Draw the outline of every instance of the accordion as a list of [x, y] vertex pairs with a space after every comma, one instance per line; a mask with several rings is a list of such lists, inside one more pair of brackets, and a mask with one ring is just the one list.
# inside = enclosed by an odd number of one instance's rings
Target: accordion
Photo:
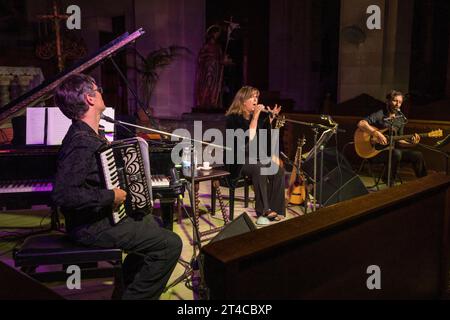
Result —
[[99, 151], [98, 158], [106, 189], [113, 189], [119, 187], [128, 193], [125, 202], [113, 210], [111, 219], [113, 224], [117, 224], [123, 219], [128, 216], [139, 215], [144, 215], [150, 213], [153, 208], [153, 201], [151, 179], [149, 153], [147, 142], [141, 138], [137, 137], [128, 139], [120, 140], [114, 142]]

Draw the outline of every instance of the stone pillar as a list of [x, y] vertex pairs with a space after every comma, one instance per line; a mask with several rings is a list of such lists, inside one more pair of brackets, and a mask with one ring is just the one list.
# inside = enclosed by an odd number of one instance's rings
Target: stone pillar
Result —
[[[447, 69], [446, 86], [446, 97], [449, 98], [450, 98], [450, 48], [449, 46], [448, 56]], [[450, 32], [449, 34], [449, 45], [450, 43]]]
[[194, 102], [194, 85], [196, 65], [196, 56], [204, 41], [205, 25], [205, 0], [173, 0], [169, 1], [151, 0], [135, 0], [135, 27], [143, 27], [146, 32], [136, 43], [136, 47], [143, 55], [160, 48], [174, 45], [187, 47], [192, 53], [178, 58], [170, 65], [160, 72], [160, 77], [154, 91], [150, 104], [154, 111], [156, 117], [180, 118], [183, 113], [191, 112]]
[[30, 84], [34, 77], [35, 76], [24, 74], [18, 76], [18, 81], [20, 88], [20, 94], [22, 94], [26, 92], [30, 89]]
[[[409, 70], [410, 66], [412, 21], [413, 15], [413, 2], [406, 0], [341, 0], [341, 30], [351, 26], [359, 28], [365, 36], [365, 40], [358, 44], [352, 43], [341, 34], [340, 41], [339, 64], [338, 97], [338, 102], [345, 101], [361, 94], [366, 93], [378, 99], [383, 100], [387, 91], [393, 88], [407, 92], [409, 87]], [[366, 23], [369, 16], [366, 11], [370, 5], [378, 5], [381, 10], [381, 30], [368, 30]]]
[[313, 7], [313, 0], [306, 0], [302, 1], [294, 0], [272, 0], [270, 3], [270, 18], [269, 75], [269, 87], [270, 91], [279, 91], [282, 98], [290, 98], [296, 101], [295, 110], [300, 110], [307, 111], [311, 110], [317, 99], [314, 95], [319, 82], [319, 72], [312, 71], [312, 64], [315, 45], [318, 39], [313, 39], [314, 14]]
[[9, 89], [11, 82], [14, 78], [14, 76], [12, 75], [0, 75], [0, 106], [4, 106], [5, 105], [11, 100], [10, 98], [10, 94]]

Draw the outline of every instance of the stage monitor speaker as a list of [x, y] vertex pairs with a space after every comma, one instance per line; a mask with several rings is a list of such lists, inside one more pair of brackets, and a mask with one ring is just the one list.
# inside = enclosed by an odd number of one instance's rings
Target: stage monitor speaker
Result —
[[[368, 191], [359, 177], [352, 169], [349, 163], [342, 154], [336, 152], [336, 148], [325, 148], [324, 150], [317, 153], [317, 188], [316, 192], [317, 202], [322, 202], [321, 205], [326, 206], [333, 204], [359, 196], [368, 194]], [[313, 157], [306, 162], [302, 164], [302, 168], [307, 175], [312, 178], [314, 177], [314, 159]], [[323, 175], [321, 181], [321, 163], [322, 151], [323, 153]], [[320, 184], [322, 181], [322, 195], [320, 192]]]
[[0, 261], [0, 300], [61, 300], [65, 298], [26, 274]]
[[218, 241], [235, 236], [257, 229], [251, 219], [245, 211], [243, 214], [226, 225], [224, 227], [210, 242], [211, 243]]
[[[211, 239], [210, 243], [212, 243], [252, 231], [257, 229], [255, 225], [250, 218], [246, 212], [245, 212], [226, 225], [224, 227], [215, 237]], [[197, 258], [197, 265], [200, 271], [201, 278], [205, 280], [206, 284], [212, 280], [205, 277], [206, 273], [205, 272], [208, 268], [207, 262], [203, 253], [201, 252]]]

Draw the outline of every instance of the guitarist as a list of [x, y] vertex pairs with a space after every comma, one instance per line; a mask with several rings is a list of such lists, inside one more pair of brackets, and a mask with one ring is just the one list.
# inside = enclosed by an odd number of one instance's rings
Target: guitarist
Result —
[[[407, 121], [400, 109], [404, 99], [404, 95], [399, 91], [391, 90], [386, 97], [386, 110], [382, 109], [370, 115], [358, 123], [358, 128], [371, 135], [374, 140], [379, 143], [388, 147], [389, 143], [389, 136], [387, 131], [386, 136], [378, 130], [384, 129], [389, 127], [391, 122], [394, 131], [394, 135], [403, 135], [404, 126]], [[423, 155], [420, 151], [410, 149], [420, 143], [420, 135], [416, 134], [408, 141], [404, 140], [399, 140], [392, 152], [391, 176], [394, 181], [397, 171], [399, 162], [411, 163], [415, 173], [416, 177], [422, 177], [428, 175], [423, 157]], [[375, 163], [384, 163], [387, 167], [389, 156], [389, 150], [384, 150], [370, 160]], [[385, 182], [387, 179], [387, 170], [385, 170], [384, 176], [382, 178]]]

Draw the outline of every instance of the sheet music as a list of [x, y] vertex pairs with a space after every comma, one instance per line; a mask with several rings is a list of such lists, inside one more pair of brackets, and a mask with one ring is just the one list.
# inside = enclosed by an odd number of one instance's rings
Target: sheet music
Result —
[[322, 135], [321, 135], [316, 144], [307, 154], [304, 160], [305, 162], [310, 160], [313, 156], [314, 158], [314, 149], [317, 149], [317, 155], [320, 151], [319, 149], [321, 145], [325, 145], [335, 132], [333, 129], [329, 129], [324, 131], [323, 131]]
[[56, 107], [47, 108], [47, 145], [60, 145], [69, 128], [72, 123], [70, 119], [65, 116], [60, 110], [60, 109]]
[[[114, 135], [114, 124], [109, 122], [107, 122], [104, 120], [100, 120], [100, 125], [104, 127], [105, 132], [105, 136], [109, 141], [113, 141]], [[104, 115], [109, 117], [113, 119], [115, 119], [115, 109], [111, 107], [107, 107], [103, 113]]]
[[45, 112], [46, 108], [36, 107], [32, 108], [27, 108], [26, 115], [26, 144], [28, 145], [45, 144], [45, 118], [46, 114]]

